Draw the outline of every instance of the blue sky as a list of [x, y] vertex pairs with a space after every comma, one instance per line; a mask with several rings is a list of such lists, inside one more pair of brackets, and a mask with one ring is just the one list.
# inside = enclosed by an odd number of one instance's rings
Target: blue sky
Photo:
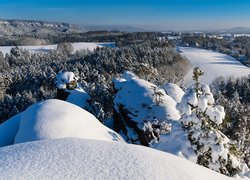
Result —
[[237, 27], [239, 26], [250, 27], [250, 0], [0, 0], [0, 18], [5, 19], [22, 19], [39, 20], [63, 22], [68, 22], [77, 24], [100, 25], [131, 25], [146, 28], [160, 30], [179, 30], [202, 29], [216, 29]]

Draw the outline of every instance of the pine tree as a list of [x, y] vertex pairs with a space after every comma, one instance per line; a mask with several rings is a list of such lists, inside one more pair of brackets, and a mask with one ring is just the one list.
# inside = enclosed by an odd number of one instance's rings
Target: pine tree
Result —
[[204, 166], [224, 174], [231, 176], [241, 172], [244, 165], [242, 162], [241, 153], [236, 147], [219, 129], [225, 117], [224, 107], [214, 104], [214, 99], [212, 94], [208, 85], [199, 83], [199, 79], [203, 73], [199, 68], [194, 68], [193, 79], [195, 80], [195, 84], [187, 89], [185, 94], [182, 99], [181, 103], [178, 105], [179, 109], [182, 114], [181, 122], [182, 122], [184, 130], [188, 133], [188, 137], [192, 145], [193, 150], [197, 155], [197, 163]]

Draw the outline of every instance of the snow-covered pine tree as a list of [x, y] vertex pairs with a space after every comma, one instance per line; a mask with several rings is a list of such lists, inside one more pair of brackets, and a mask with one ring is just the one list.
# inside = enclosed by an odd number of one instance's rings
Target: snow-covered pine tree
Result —
[[197, 163], [204, 166], [226, 175], [231, 176], [242, 172], [244, 166], [241, 155], [240, 151], [236, 147], [219, 129], [220, 126], [225, 116], [224, 107], [214, 104], [214, 99], [212, 94], [208, 85], [199, 83], [199, 79], [203, 73], [199, 68], [195, 68], [193, 73], [193, 77], [195, 84], [187, 89], [183, 97], [181, 103], [177, 106], [182, 114], [181, 122], [182, 122], [184, 130], [188, 133], [188, 137], [192, 145], [193, 150], [197, 155]]

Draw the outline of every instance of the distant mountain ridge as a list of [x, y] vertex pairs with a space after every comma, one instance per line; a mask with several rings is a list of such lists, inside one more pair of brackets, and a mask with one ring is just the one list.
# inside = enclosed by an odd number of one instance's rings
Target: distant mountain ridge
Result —
[[6, 20], [0, 19], [0, 35], [13, 35], [32, 34], [43, 34], [60, 33], [64, 33], [81, 32], [85, 32], [86, 30], [81, 27], [77, 25], [73, 25], [68, 23], [52, 22], [39, 21], [31, 20]]

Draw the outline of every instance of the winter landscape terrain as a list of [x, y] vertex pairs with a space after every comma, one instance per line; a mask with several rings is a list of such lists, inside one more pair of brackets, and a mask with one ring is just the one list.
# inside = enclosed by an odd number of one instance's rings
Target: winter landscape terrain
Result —
[[[221, 52], [192, 47], [176, 47], [177, 41], [185, 36], [180, 34], [178, 39], [169, 38], [175, 42], [170, 42], [164, 38], [165, 33], [154, 33], [140, 32], [136, 33], [120, 32], [90, 32], [85, 34], [76, 27], [65, 24], [19, 21], [2, 21], [5, 35], [14, 34], [18, 32], [26, 36], [33, 29], [42, 27], [43, 33], [39, 33], [39, 38], [44, 38], [45, 45], [24, 44], [19, 46], [12, 45], [0, 47], [0, 122], [0, 179], [167, 179], [172, 180], [197, 179], [250, 179], [249, 95], [250, 69], [234, 58]], [[93, 41], [84, 42], [73, 41], [77, 37], [88, 38]], [[58, 43], [61, 37], [72, 37], [70, 42], [66, 40]], [[50, 40], [45, 34], [51, 31], [55, 33]], [[76, 28], [73, 33], [69, 30], [63, 33], [65, 27]], [[58, 42], [51, 45], [47, 42]]]

